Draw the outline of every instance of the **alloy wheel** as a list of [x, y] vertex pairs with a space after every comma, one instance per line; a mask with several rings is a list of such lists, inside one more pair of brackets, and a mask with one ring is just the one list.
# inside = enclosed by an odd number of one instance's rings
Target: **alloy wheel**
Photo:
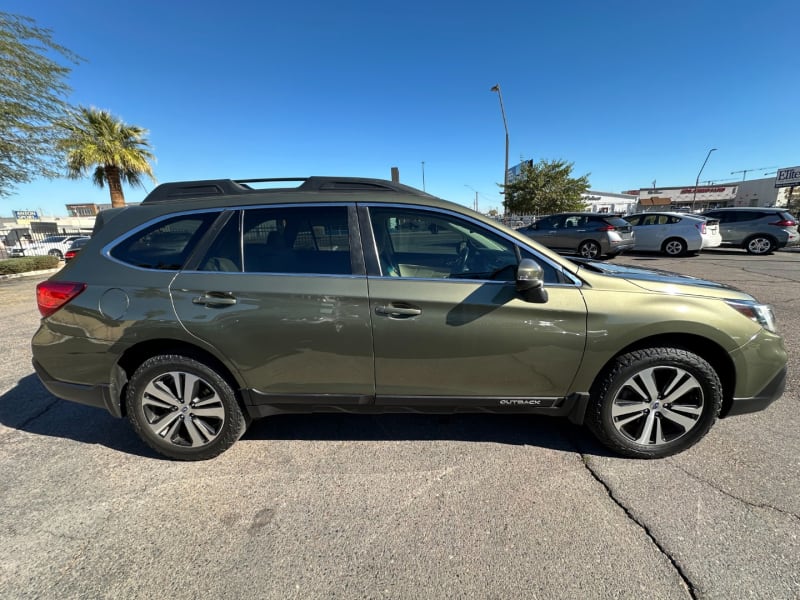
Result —
[[142, 398], [142, 408], [147, 425], [153, 434], [165, 441], [176, 446], [196, 448], [210, 444], [220, 435], [225, 421], [225, 408], [219, 394], [208, 381], [192, 373], [181, 371], [172, 371], [160, 375], [154, 378], [145, 386]]
[[619, 389], [613, 400], [611, 411], [612, 422], [619, 433], [630, 441], [649, 446], [658, 446], [677, 440], [691, 431], [698, 423], [703, 413], [704, 405], [703, 389], [699, 381], [689, 372], [681, 368], [673, 366], [661, 366], [642, 369], [627, 380]]

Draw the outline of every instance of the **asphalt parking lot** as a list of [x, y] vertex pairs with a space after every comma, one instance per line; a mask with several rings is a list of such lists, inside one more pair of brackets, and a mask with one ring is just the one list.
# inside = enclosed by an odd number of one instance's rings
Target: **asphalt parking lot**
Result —
[[791, 357], [786, 394], [764, 412], [721, 420], [697, 446], [678, 456], [658, 461], [627, 460], [610, 455], [581, 428], [560, 420], [517, 416], [321, 415], [283, 416], [257, 422], [233, 448], [212, 462], [180, 463], [161, 459], [140, 442], [127, 423], [98, 410], [58, 400], [42, 388], [31, 369], [29, 341], [39, 322], [34, 295], [37, 276], [0, 281], [0, 301], [4, 318], [0, 391], [0, 598], [27, 598], [791, 598], [800, 598], [800, 364], [800, 253], [784, 252], [757, 258], [737, 250], [712, 250], [683, 260], [630, 254], [614, 260], [714, 279], [739, 287], [772, 304]]

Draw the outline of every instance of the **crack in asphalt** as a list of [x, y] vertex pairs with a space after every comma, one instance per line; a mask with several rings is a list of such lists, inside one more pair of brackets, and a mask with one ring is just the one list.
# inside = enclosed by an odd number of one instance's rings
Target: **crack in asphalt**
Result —
[[578, 453], [585, 468], [590, 474], [605, 490], [609, 497], [625, 514], [628, 518], [640, 528], [660, 552], [670, 563], [687, 589], [689, 596], [692, 600], [698, 600], [697, 590], [688, 576], [680, 565], [661, 544], [647, 526], [634, 515], [614, 494], [611, 488], [590, 465], [585, 454], [584, 455], [579, 449]]
[[676, 560], [657, 539], [648, 526], [634, 515], [613, 492], [611, 488], [593, 468], [589, 463], [587, 456], [583, 451], [583, 442], [575, 439], [573, 430], [564, 431], [564, 436], [575, 449], [584, 467], [592, 477], [596, 481], [601, 485], [610, 499], [622, 510], [629, 520], [639, 527], [662, 555], [668, 560], [684, 585], [689, 596], [693, 600], [698, 600], [698, 594], [697, 589], [687, 574]]
[[713, 489], [732, 499], [752, 508], [766, 509], [771, 510], [796, 520], [800, 521], [800, 516], [790, 511], [785, 510], [766, 503], [759, 503], [750, 501], [729, 492], [718, 485], [696, 474], [691, 472], [682, 466], [673, 461], [670, 461], [675, 467], [690, 477], [703, 484], [707, 485]]
[[19, 430], [24, 430], [28, 425], [48, 412], [55, 406], [61, 402], [58, 398], [54, 398], [53, 400], [38, 412], [30, 416], [26, 419], [20, 423], [13, 426], [14, 429]]

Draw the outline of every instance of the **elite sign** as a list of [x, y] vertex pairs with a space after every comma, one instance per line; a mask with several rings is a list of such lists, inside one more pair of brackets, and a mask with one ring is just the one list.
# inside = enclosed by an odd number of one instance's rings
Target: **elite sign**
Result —
[[774, 187], [777, 188], [795, 186], [800, 186], [800, 166], [787, 168], [778, 170], [776, 176]]

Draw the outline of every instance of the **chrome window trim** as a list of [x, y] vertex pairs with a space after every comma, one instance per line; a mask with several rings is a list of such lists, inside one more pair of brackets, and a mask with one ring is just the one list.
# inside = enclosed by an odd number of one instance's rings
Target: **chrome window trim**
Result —
[[140, 271], [150, 272], [177, 273], [181, 271], [180, 269], [155, 269], [140, 267], [124, 261], [111, 255], [111, 251], [117, 246], [134, 235], [147, 228], [158, 223], [178, 217], [197, 214], [214, 213], [223, 213], [228, 207], [215, 207], [204, 209], [192, 209], [164, 214], [148, 220], [116, 237], [101, 248], [100, 255], [111, 261], [123, 266]]
[[[186, 272], [202, 272], [207, 273], [207, 271], [184, 271], [180, 269], [153, 269], [136, 266], [121, 260], [111, 255], [111, 250], [121, 243], [142, 230], [166, 220], [187, 215], [211, 213], [221, 213], [227, 211], [239, 211], [240, 245], [240, 252], [243, 252], [243, 237], [242, 233], [244, 214], [244, 210], [270, 208], [325, 207], [337, 206], [346, 207], [355, 205], [354, 201], [344, 201], [340, 202], [292, 202], [276, 204], [262, 204], [216, 207], [211, 208], [193, 209], [166, 213], [150, 219], [116, 237], [101, 248], [100, 254], [107, 259], [116, 263], [139, 271], [171, 273]], [[242, 271], [234, 274], [247, 274]], [[308, 274], [316, 276], [324, 274]], [[264, 274], [262, 273], [250, 273], [254, 274]], [[307, 274], [296, 274], [303, 276]]]

